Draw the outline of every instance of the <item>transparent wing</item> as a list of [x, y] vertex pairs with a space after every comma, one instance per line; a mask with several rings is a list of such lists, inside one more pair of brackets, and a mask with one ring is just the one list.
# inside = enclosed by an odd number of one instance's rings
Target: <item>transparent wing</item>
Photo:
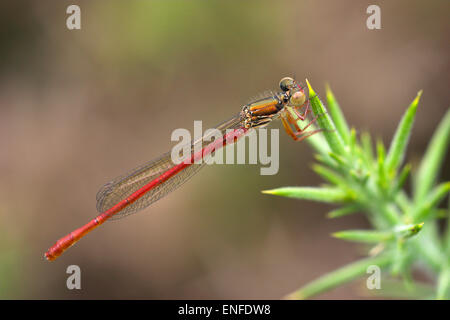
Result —
[[[96, 197], [97, 201], [97, 211], [104, 212], [146, 185], [168, 170], [175, 166], [171, 159], [171, 151], [164, 154], [160, 157], [138, 167], [128, 173], [113, 180], [105, 184], [98, 192]], [[150, 190], [137, 200], [112, 217], [111, 220], [118, 219], [136, 212], [147, 207], [154, 202], [160, 199], [183, 184], [203, 167], [205, 162], [203, 160], [200, 165], [194, 163]], [[215, 127], [220, 131], [223, 137], [227, 129], [237, 129], [242, 127], [242, 119], [240, 113]], [[210, 143], [210, 135], [191, 143], [191, 151], [200, 144], [203, 149]]]

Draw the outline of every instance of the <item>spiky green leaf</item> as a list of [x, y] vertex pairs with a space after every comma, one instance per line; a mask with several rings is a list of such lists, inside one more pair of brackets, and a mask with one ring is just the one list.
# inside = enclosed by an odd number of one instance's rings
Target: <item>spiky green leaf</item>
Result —
[[390, 146], [388, 154], [386, 160], [386, 167], [388, 174], [393, 175], [403, 160], [405, 155], [408, 142], [411, 132], [419, 101], [423, 91], [419, 91], [416, 97], [407, 110], [400, 122]]
[[335, 218], [340, 217], [358, 212], [359, 211], [361, 211], [361, 207], [359, 205], [355, 204], [349, 204], [329, 212], [327, 215], [328, 218]]
[[414, 221], [418, 221], [425, 220], [429, 215], [432, 209], [440, 203], [447, 195], [450, 191], [450, 182], [446, 182], [439, 185], [431, 192], [429, 194], [416, 208], [413, 214]]
[[342, 284], [346, 283], [367, 273], [368, 267], [375, 265], [382, 268], [388, 265], [392, 260], [392, 254], [388, 253], [384, 253], [383, 255], [369, 258], [352, 263], [338, 269], [322, 276], [296, 291], [286, 296], [285, 299], [306, 299], [336, 287]]
[[333, 232], [333, 236], [339, 239], [350, 241], [366, 243], [376, 243], [383, 242], [394, 239], [395, 234], [391, 231], [385, 231], [363, 230], [345, 230], [334, 233]]
[[336, 126], [337, 130], [344, 142], [348, 142], [350, 134], [349, 128], [341, 109], [336, 99], [329, 86], [326, 84], [326, 95], [328, 107], [332, 118]]
[[428, 146], [424, 156], [420, 164], [416, 177], [414, 187], [414, 194], [415, 202], [417, 203], [424, 199], [426, 195], [436, 183], [438, 173], [443, 163], [450, 141], [450, 111], [449, 109], [436, 130]]
[[302, 187], [284, 187], [282, 188], [262, 191], [262, 193], [293, 198], [300, 199], [310, 200], [322, 202], [333, 203], [338, 203], [343, 202], [349, 200], [349, 195], [345, 192], [340, 189], [336, 188], [332, 188]]
[[345, 151], [342, 139], [337, 131], [333, 122], [319, 98], [315, 92], [312, 88], [308, 80], [306, 80], [309, 90], [310, 100], [311, 106], [315, 116], [317, 117], [317, 121], [319, 128], [323, 130], [323, 134], [328, 143], [331, 150], [338, 154], [344, 154]]

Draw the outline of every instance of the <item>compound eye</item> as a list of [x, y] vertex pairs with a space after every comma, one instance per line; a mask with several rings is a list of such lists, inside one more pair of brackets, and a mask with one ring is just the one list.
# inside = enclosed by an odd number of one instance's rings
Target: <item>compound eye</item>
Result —
[[285, 92], [289, 91], [295, 84], [295, 80], [289, 77], [285, 77], [280, 80], [280, 84], [279, 85], [282, 91]]
[[293, 106], [298, 107], [302, 106], [305, 102], [306, 101], [306, 97], [303, 91], [297, 91], [291, 95], [290, 100], [290, 104]]

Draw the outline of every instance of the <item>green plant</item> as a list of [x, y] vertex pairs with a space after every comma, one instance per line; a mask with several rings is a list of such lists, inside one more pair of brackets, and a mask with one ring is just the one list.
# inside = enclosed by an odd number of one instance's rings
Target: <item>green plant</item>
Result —
[[[437, 207], [450, 191], [450, 182], [437, 184], [439, 170], [443, 163], [450, 138], [450, 111], [448, 111], [434, 134], [412, 181], [413, 187], [412, 195], [408, 195], [403, 187], [411, 170], [411, 165], [407, 164], [401, 167], [421, 94], [420, 92], [411, 104], [401, 120], [387, 152], [381, 140], [376, 143], [376, 154], [374, 154], [370, 135], [364, 132], [359, 139], [354, 128], [350, 130], [339, 106], [331, 90], [327, 86], [326, 95], [329, 113], [327, 113], [324, 106], [308, 82], [309, 92], [313, 113], [319, 116], [316, 123], [324, 132], [306, 139], [317, 153], [316, 158], [318, 162], [313, 168], [328, 184], [321, 187], [285, 187], [262, 192], [274, 195], [338, 204], [339, 208], [328, 213], [328, 217], [335, 218], [358, 212], [364, 212], [372, 226], [373, 230], [345, 230], [332, 235], [337, 238], [372, 245], [367, 258], [350, 264], [323, 276], [285, 297], [292, 299], [305, 299], [367, 274], [367, 268], [372, 265], [380, 266], [383, 275], [389, 273], [390, 277], [384, 277], [381, 283], [387, 283], [381, 291], [387, 295], [414, 298], [429, 298], [446, 299], [450, 298], [450, 213]], [[425, 269], [434, 277], [435, 288], [432, 292], [429, 285], [415, 281], [411, 274], [412, 269], [418, 266]], [[438, 225], [446, 217], [447, 226], [445, 231], [440, 235]], [[399, 276], [404, 281], [392, 281]]]

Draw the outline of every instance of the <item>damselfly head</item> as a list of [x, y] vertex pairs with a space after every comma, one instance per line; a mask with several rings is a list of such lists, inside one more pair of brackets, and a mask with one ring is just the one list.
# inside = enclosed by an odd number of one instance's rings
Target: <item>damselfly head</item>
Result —
[[285, 93], [285, 101], [289, 103], [289, 105], [294, 107], [298, 107], [302, 106], [305, 102], [306, 101], [306, 97], [304, 91], [294, 79], [290, 77], [285, 77], [280, 80], [280, 86], [281, 90]]
[[282, 91], [285, 92], [289, 91], [291, 89], [296, 86], [296, 83], [294, 79], [290, 77], [285, 77], [281, 79], [279, 85]]

